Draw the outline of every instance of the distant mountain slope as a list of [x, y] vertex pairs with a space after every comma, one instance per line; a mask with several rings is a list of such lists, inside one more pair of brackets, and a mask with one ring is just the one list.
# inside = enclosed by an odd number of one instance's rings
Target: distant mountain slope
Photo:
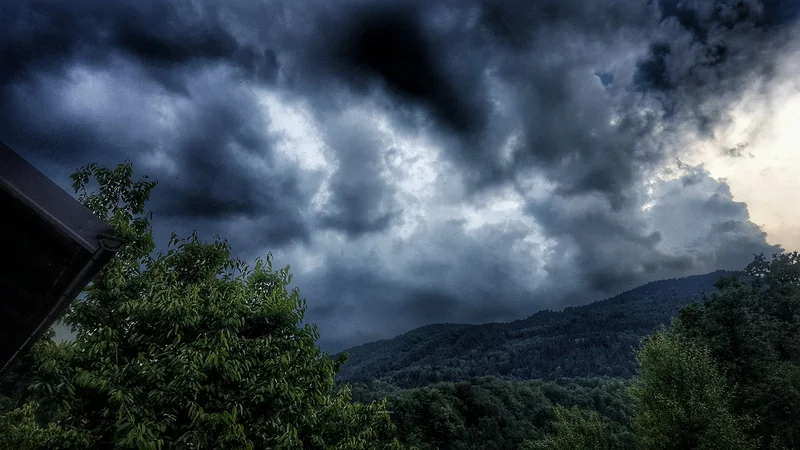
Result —
[[381, 379], [400, 387], [416, 387], [438, 382], [467, 380], [477, 376], [495, 376], [512, 379], [553, 379], [563, 377], [585, 377], [596, 376], [631, 377], [636, 369], [632, 350], [643, 337], [663, 324], [668, 324], [681, 308], [694, 298], [699, 300], [704, 292], [714, 291], [714, 281], [732, 272], [718, 271], [709, 274], [651, 282], [608, 299], [577, 307], [570, 307], [560, 312], [542, 311], [520, 321], [480, 325], [436, 324], [422, 327], [391, 339], [369, 343], [346, 350], [351, 357], [337, 376], [338, 381], [364, 381]]

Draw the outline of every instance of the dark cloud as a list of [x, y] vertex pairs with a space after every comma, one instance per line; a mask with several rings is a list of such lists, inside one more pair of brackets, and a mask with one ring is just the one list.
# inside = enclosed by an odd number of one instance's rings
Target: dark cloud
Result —
[[362, 8], [355, 11], [352, 23], [343, 29], [341, 39], [333, 42], [332, 50], [338, 63], [337, 69], [347, 81], [362, 89], [370, 87], [376, 81], [380, 81], [387, 90], [398, 96], [423, 105], [445, 126], [460, 134], [479, 128], [483, 113], [468, 102], [469, 96], [460, 91], [463, 86], [456, 86], [457, 81], [444, 72], [447, 60], [435, 52], [434, 45], [422, 23], [424, 12], [417, 1], [416, 5], [381, 5]]
[[[654, 23], [654, 11], [643, 2], [612, 2], [600, 8], [590, 2], [572, 2], [568, 5], [554, 2], [540, 2], [535, 5], [518, 3], [482, 2], [479, 6], [475, 28], [457, 27], [448, 34], [450, 45], [458, 48], [470, 65], [459, 67], [480, 75], [484, 83], [502, 87], [493, 100], [503, 105], [499, 110], [496, 103], [487, 102], [482, 115], [498, 118], [490, 122], [478, 139], [466, 134], [453, 151], [468, 173], [477, 174], [471, 178], [478, 186], [503, 182], [532, 167], [544, 168], [561, 181], [564, 192], [604, 191], [616, 196], [629, 183], [637, 164], [648, 157], [629, 142], [618, 142], [641, 132], [642, 125], [631, 119], [621, 125], [623, 134], [609, 125], [613, 111], [609, 107], [609, 93], [591, 75], [608, 63], [605, 53], [622, 42], [625, 33], [646, 36], [648, 26]], [[519, 136], [506, 157], [501, 150], [510, 133]], [[626, 74], [620, 73], [613, 76], [624, 83]], [[472, 96], [481, 90], [469, 89], [464, 95]]]
[[[688, 273], [710, 272], [717, 268], [735, 270], [747, 264], [754, 254], [780, 252], [780, 246], [767, 245], [765, 233], [751, 221], [745, 204], [734, 201], [727, 185], [713, 179], [704, 170], [683, 165], [680, 170], [683, 174], [669, 181], [657, 181], [652, 186], [651, 207], [642, 209], [643, 200], [634, 208], [614, 209], [607, 199], [599, 194], [568, 198], [553, 196], [528, 203], [528, 211], [535, 216], [547, 235], [555, 238], [558, 243], [545, 267], [550, 279], [559, 280], [582, 298], [602, 298], [646, 282], [662, 278], [684, 276]], [[571, 301], [565, 298], [560, 304]]]
[[764, 0], [762, 4], [763, 10], [763, 22], [767, 24], [777, 25], [781, 25], [793, 22], [800, 17], [800, 3], [791, 1], [779, 0]]
[[674, 86], [669, 78], [666, 60], [670, 56], [671, 52], [670, 46], [665, 43], [655, 43], [650, 46], [649, 54], [647, 58], [639, 63], [635, 79], [635, 83], [639, 86], [640, 89], [647, 90], [653, 89], [660, 90], [671, 90]]
[[[651, 230], [644, 218], [626, 210], [614, 211], [609, 203], [597, 196], [567, 199], [562, 197], [552, 197], [538, 204], [529, 204], [529, 211], [538, 218], [547, 235], [555, 237], [562, 243], [561, 259], [570, 260], [575, 265], [567, 270], [577, 270], [582, 276], [579, 282], [586, 285], [590, 290], [605, 293], [613, 292], [630, 283], [634, 283], [641, 279], [644, 273], [651, 273], [675, 262], [670, 256], [658, 251], [657, 246], [661, 240], [661, 233]], [[556, 277], [565, 269], [559, 265], [547, 269]]]
[[[240, 44], [222, 24], [218, 10], [198, 9], [187, 2], [120, 4], [111, 6], [98, 2], [54, 4], [34, 1], [12, 5], [5, 19], [14, 24], [5, 30], [11, 36], [2, 40], [6, 80], [0, 95], [4, 99], [0, 112], [4, 140], [33, 159], [55, 163], [70, 171], [92, 160], [111, 165], [129, 159], [161, 182], [151, 207], [165, 220], [179, 219], [183, 229], [189, 223], [199, 228], [224, 229], [229, 221], [258, 221], [257, 230], [247, 238], [276, 246], [308, 238], [309, 229], [301, 211], [315, 189], [314, 182], [300, 186], [301, 175], [294, 167], [279, 164], [274, 155], [273, 138], [268, 132], [269, 124], [252, 91], [240, 84], [252, 75], [268, 82], [275, 67], [275, 53], [258, 54], [254, 48]], [[88, 95], [108, 109], [75, 109]], [[238, 231], [230, 239], [238, 241]]]
[[[740, 143], [733, 147], [727, 148], [722, 151], [724, 155], [737, 158], [745, 156], [745, 150], [750, 145], [746, 143]], [[751, 157], [754, 156], [750, 153], [746, 153]]]
[[187, 221], [202, 219], [222, 222], [241, 219], [258, 221], [259, 227], [255, 236], [249, 233], [248, 239], [279, 246], [296, 239], [304, 240], [308, 238], [309, 231], [302, 213], [303, 205], [309, 202], [308, 186], [301, 186], [298, 174], [290, 168], [278, 165], [268, 136], [264, 134], [265, 124], [256, 119], [262, 117], [260, 112], [244, 99], [234, 103], [228, 99], [220, 104], [215, 98], [211, 103], [196, 102], [197, 117], [186, 118], [179, 140], [172, 145], [176, 152], [174, 160], [176, 175], [154, 173], [163, 180], [157, 211], [164, 217], [173, 217]]
[[434, 224], [414, 236], [415, 245], [395, 246], [383, 248], [362, 241], [359, 246], [349, 247], [346, 252], [335, 247], [327, 254], [323, 269], [295, 276], [295, 280], [309, 304], [308, 318], [318, 323], [322, 331], [322, 342], [328, 348], [339, 350], [362, 341], [365, 335], [375, 338], [391, 336], [412, 328], [435, 322], [462, 322], [477, 323], [501, 320], [512, 320], [541, 307], [547, 300], [533, 298], [527, 286], [536, 268], [529, 259], [530, 252], [537, 251], [535, 246], [524, 245], [523, 240], [529, 231], [522, 223], [514, 223], [501, 227], [488, 226], [468, 231], [462, 221], [449, 221], [444, 223]]
[[[576, 192], [598, 189], [618, 192], [621, 185], [628, 183], [638, 156], [630, 144], [622, 146], [603, 140], [610, 112], [600, 92], [592, 94], [586, 72], [594, 72], [603, 59], [595, 50], [607, 50], [618, 42], [624, 29], [633, 34], [646, 33], [647, 27], [655, 24], [655, 11], [642, 2], [613, 2], [600, 8], [590, 2], [574, 3], [540, 2], [535, 5], [521, 2], [481, 2], [474, 4], [443, 2], [439, 8], [428, 8], [422, 3], [412, 3], [401, 11], [377, 7], [375, 11], [358, 15], [345, 30], [343, 48], [353, 49], [344, 60], [370, 69], [367, 73], [383, 80], [394, 95], [421, 104], [444, 125], [441, 131], [457, 139], [448, 148], [476, 189], [504, 182], [526, 167], [546, 165], [572, 180], [563, 188]], [[513, 150], [510, 162], [503, 162], [499, 150], [510, 133], [520, 133], [520, 142]], [[491, 93], [492, 82], [506, 89], [503, 99]], [[567, 41], [576, 49], [568, 53], [559, 45]], [[586, 135], [590, 127], [602, 135], [596, 138]], [[612, 152], [626, 161], [618, 161], [606, 156]], [[506, 103], [505, 111], [498, 111], [497, 102]], [[424, 15], [419, 9], [424, 7], [435, 14]], [[353, 71], [348, 67], [341, 71], [349, 75]], [[566, 171], [564, 162], [573, 159]], [[598, 145], [608, 145], [608, 149], [597, 149]], [[537, 55], [530, 58], [520, 57], [525, 54]], [[395, 43], [405, 41], [402, 48]]]
[[[800, 9], [794, 2], [633, 0], [593, 1], [455, 0], [392, 2], [382, 0], [329, 3], [318, 0], [202, 4], [186, 1], [57, 2], [6, 0], [0, 24], [0, 138], [54, 174], [68, 172], [91, 160], [111, 165], [127, 158], [161, 182], [153, 200], [161, 237], [173, 229], [225, 235], [243, 255], [270, 248], [301, 265], [297, 281], [310, 304], [309, 317], [321, 324], [326, 345], [336, 349], [437, 321], [479, 322], [515, 319], [540, 309], [588, 301], [653, 279], [742, 266], [752, 254], [775, 250], [725, 185], [698, 168], [680, 164], [672, 181], [654, 180], [657, 171], [699, 141], [714, 139], [718, 130], [731, 122], [731, 105], [754, 83], [769, 84]], [[267, 90], [309, 111], [327, 161], [313, 169], [291, 162], [301, 152], [272, 129], [287, 118], [267, 116], [261, 92]], [[457, 215], [510, 199], [525, 206], [487, 224], [475, 225]], [[436, 153], [437, 167], [392, 167], [388, 159], [412, 151]], [[408, 188], [416, 179], [423, 169], [435, 172], [425, 186]], [[725, 152], [731, 156], [742, 156], [742, 146]]]
[[329, 187], [330, 197], [320, 217], [320, 227], [340, 230], [353, 238], [363, 234], [384, 231], [392, 225], [400, 213], [393, 199], [393, 189], [382, 173], [384, 158], [392, 144], [377, 131], [365, 125], [369, 118], [362, 115], [354, 117], [348, 116], [329, 120], [333, 125], [325, 137], [337, 157], [336, 168], [332, 174]]
[[775, 75], [775, 62], [788, 41], [793, 31], [774, 16], [775, 6], [764, 5], [756, 1], [718, 1], [700, 2], [690, 5], [684, 2], [661, 1], [663, 35], [651, 49], [649, 57], [640, 63], [637, 75], [643, 84], [662, 89], [657, 96], [672, 120], [694, 126], [702, 138], [712, 138], [717, 127], [730, 121], [729, 106], [741, 92], [758, 83], [769, 83]]
[[5, 83], [22, 80], [42, 72], [59, 75], [72, 64], [78, 63], [102, 66], [109, 63], [110, 58], [121, 56], [133, 58], [150, 72], [151, 76], [171, 88], [180, 90], [187, 70], [195, 70], [208, 63], [223, 62], [238, 65], [252, 73], [270, 80], [277, 68], [273, 50], [243, 46], [222, 23], [219, 9], [208, 6], [201, 8], [190, 2], [116, 2], [112, 4], [96, 0], [81, 2], [52, 2], [31, 0], [23, 2], [4, 2], [4, 12], [1, 24], [4, 29], [4, 38], [0, 46], [0, 64], [4, 68], [2, 78]]

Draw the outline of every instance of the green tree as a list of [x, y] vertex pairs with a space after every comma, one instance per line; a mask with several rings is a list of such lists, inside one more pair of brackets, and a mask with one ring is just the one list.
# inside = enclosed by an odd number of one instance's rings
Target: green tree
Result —
[[[318, 348], [316, 327], [301, 324], [306, 306], [296, 290], [289, 291], [289, 268], [273, 270], [270, 256], [251, 267], [231, 257], [229, 245], [218, 238], [203, 244], [195, 234], [184, 240], [173, 235], [167, 252], [153, 255], [153, 237], [145, 204], [155, 183], [144, 179], [133, 183], [130, 163], [111, 169], [89, 164], [72, 176], [81, 203], [110, 223], [129, 244], [103, 269], [65, 315], [64, 322], [73, 327], [75, 340], [67, 342], [40, 341], [33, 349], [32, 381], [24, 404], [0, 417], [0, 448], [35, 449], [85, 448], [90, 449], [224, 448], [293, 449], [366, 449], [399, 448], [383, 403], [353, 404], [347, 388], [336, 392], [333, 377], [345, 358], [332, 359]], [[97, 190], [86, 189], [95, 180]]]
[[718, 291], [700, 303], [692, 303], [681, 311], [674, 325], [675, 332], [686, 339], [704, 344], [732, 387], [733, 412], [747, 423], [746, 433], [757, 441], [762, 449], [789, 449], [800, 448], [800, 426], [796, 420], [800, 415], [800, 255], [795, 252], [774, 255], [770, 261], [760, 254], [743, 272], [744, 277], [720, 280], [717, 284]]
[[[0, 374], [0, 414], [8, 411], [16, 407], [24, 398], [25, 390], [30, 382], [29, 377], [34, 361], [32, 356], [33, 352], [26, 352], [18, 356], [15, 361]], [[47, 341], [52, 340], [55, 335], [54, 331], [51, 329], [45, 332], [40, 340]]]
[[621, 437], [615, 434], [611, 424], [595, 411], [585, 410], [575, 406], [570, 408], [560, 405], [556, 405], [554, 411], [556, 418], [554, 423], [555, 433], [548, 436], [543, 440], [527, 442], [521, 446], [519, 450], [607, 450], [631, 448], [632, 441], [628, 435]]
[[752, 448], [730, 408], [729, 387], [706, 348], [681, 338], [669, 332], [659, 331], [647, 338], [637, 356], [640, 366], [632, 391], [636, 406], [633, 424], [643, 450], [696, 449], [700, 450], [727, 449], [731, 450]]

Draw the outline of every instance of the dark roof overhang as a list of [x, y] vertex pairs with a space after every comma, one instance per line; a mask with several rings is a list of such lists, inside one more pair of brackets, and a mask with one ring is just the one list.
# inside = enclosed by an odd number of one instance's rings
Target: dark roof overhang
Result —
[[80, 293], [122, 245], [112, 228], [2, 142], [0, 142], [0, 358], [0, 372], [56, 321], [59, 316]]

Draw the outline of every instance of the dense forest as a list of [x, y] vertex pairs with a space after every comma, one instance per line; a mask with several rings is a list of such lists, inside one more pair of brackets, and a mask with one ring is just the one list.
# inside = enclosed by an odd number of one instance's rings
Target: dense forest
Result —
[[195, 235], [172, 238], [167, 251], [156, 253], [145, 203], [156, 183], [143, 179], [133, 183], [130, 163], [110, 169], [90, 164], [72, 176], [79, 201], [116, 228], [129, 244], [103, 269], [61, 319], [75, 331], [75, 339], [56, 343], [52, 333], [42, 338], [11, 369], [0, 376], [0, 449], [400, 449], [439, 450], [496, 449], [527, 450], [629, 449], [654, 450], [713, 449], [788, 450], [800, 447], [800, 253], [757, 256], [742, 272], [711, 274], [652, 283], [607, 300], [559, 312], [546, 311], [513, 323], [477, 326], [433, 324], [396, 338], [351, 349], [351, 355], [329, 355], [319, 349], [317, 328], [304, 323], [305, 304], [297, 290], [290, 290], [290, 269], [273, 269], [270, 255], [251, 266], [232, 257], [224, 239], [203, 242]]
[[716, 280], [731, 273], [719, 271], [709, 274], [652, 282], [605, 300], [578, 307], [570, 307], [561, 312], [542, 311], [522, 320], [512, 322], [480, 325], [436, 324], [417, 329], [392, 339], [370, 343], [347, 350], [349, 359], [336, 378], [341, 382], [383, 379], [392, 384], [407, 388], [445, 381], [463, 381], [480, 376], [494, 376], [510, 379], [547, 379], [601, 376], [629, 378], [634, 375], [636, 367], [634, 351], [642, 339], [660, 326], [669, 323], [682, 307], [706, 293], [713, 291]]
[[[647, 292], [654, 286], [673, 286], [714, 277], [716, 290], [680, 308], [670, 326], [652, 330], [635, 347], [632, 364], [636, 369], [633, 377], [558, 378], [516, 381], [487, 377], [407, 389], [395, 384], [392, 375], [369, 381], [350, 381], [354, 398], [365, 402], [385, 398], [401, 441], [421, 449], [739, 449], [795, 449], [800, 447], [800, 365], [800, 254], [777, 254], [771, 262], [759, 255], [744, 272], [720, 277], [716, 274], [649, 284], [638, 293]], [[599, 312], [619, 303], [619, 297], [585, 307]], [[566, 322], [555, 313], [548, 313], [552, 323]], [[627, 301], [638, 290], [620, 296]], [[441, 334], [460, 328], [442, 327]]]
[[515, 449], [526, 443], [542, 442], [555, 431], [556, 415], [561, 407], [572, 408], [596, 414], [598, 419], [608, 424], [609, 438], [615, 442], [615, 448], [634, 448], [635, 438], [628, 425], [633, 409], [633, 403], [629, 391], [630, 382], [623, 380], [594, 378], [590, 379], [563, 379], [556, 382], [537, 380], [515, 382], [489, 377], [482, 377], [468, 381], [453, 383], [447, 382], [416, 389], [399, 389], [383, 383], [355, 383], [353, 387], [354, 399], [365, 401], [378, 400], [385, 397], [400, 439], [420, 449], [484, 449], [488, 450]]

